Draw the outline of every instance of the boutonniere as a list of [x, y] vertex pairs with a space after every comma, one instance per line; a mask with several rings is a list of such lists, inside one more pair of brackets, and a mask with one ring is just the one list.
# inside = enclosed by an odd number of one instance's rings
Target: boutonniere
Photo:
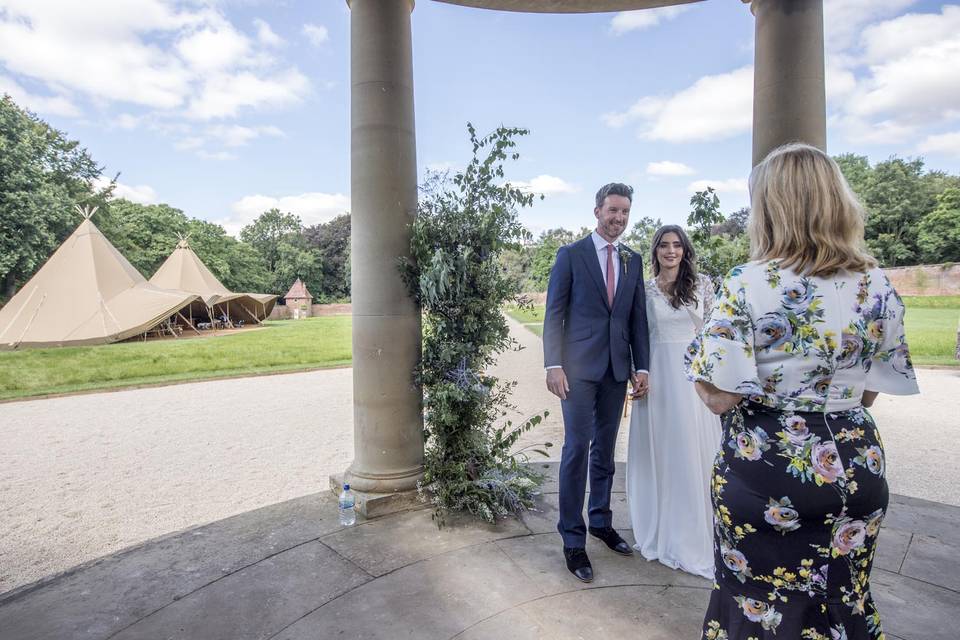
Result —
[[618, 252], [620, 257], [623, 270], [623, 274], [627, 275], [629, 262], [632, 257], [632, 252], [622, 244], [618, 248]]

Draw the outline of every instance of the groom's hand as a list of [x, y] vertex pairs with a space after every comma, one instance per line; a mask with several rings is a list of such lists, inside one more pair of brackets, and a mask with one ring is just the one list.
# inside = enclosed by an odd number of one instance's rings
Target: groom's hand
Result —
[[551, 368], [547, 370], [546, 383], [548, 390], [562, 400], [566, 400], [566, 395], [570, 388], [563, 368], [557, 368]]
[[647, 393], [649, 389], [648, 384], [648, 374], [645, 372], [637, 372], [632, 375], [633, 397], [636, 398], [644, 397]]

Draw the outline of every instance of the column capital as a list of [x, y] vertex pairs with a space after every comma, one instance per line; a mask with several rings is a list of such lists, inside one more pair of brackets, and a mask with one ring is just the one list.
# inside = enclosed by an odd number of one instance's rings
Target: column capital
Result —
[[[414, 9], [415, 7], [415, 1], [417, 0], [408, 0], [410, 5], [410, 9], [411, 13]], [[348, 8], [351, 8], [351, 1], [353, 0], [346, 0], [346, 4], [348, 5]], [[751, 1], [749, 0], [742, 0], [745, 2]]]

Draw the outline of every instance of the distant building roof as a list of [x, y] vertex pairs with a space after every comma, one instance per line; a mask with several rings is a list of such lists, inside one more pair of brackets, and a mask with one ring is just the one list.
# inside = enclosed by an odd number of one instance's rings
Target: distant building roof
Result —
[[297, 279], [285, 296], [284, 295], [285, 300], [294, 299], [312, 299], [313, 297], [299, 277]]

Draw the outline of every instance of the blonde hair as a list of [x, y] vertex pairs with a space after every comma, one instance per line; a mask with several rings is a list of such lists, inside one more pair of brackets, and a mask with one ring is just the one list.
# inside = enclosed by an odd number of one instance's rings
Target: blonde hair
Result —
[[840, 270], [864, 272], [877, 265], [877, 261], [867, 253], [864, 240], [864, 209], [852, 191], [835, 161], [821, 150], [806, 144], [792, 143], [774, 149], [753, 169], [750, 178], [751, 212], [748, 230], [751, 247], [751, 258], [755, 260], [779, 260], [781, 266], [805, 275], [830, 277]]

